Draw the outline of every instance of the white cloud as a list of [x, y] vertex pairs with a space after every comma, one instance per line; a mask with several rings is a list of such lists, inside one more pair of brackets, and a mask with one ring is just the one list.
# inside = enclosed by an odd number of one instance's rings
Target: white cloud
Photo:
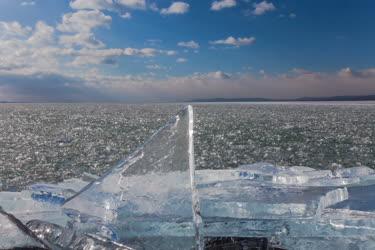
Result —
[[175, 61], [178, 63], [183, 63], [187, 62], [187, 59], [185, 58], [179, 58]]
[[30, 33], [31, 29], [30, 27], [22, 27], [22, 25], [20, 23], [16, 22], [4, 22], [0, 21], [0, 38], [5, 39], [5, 38], [22, 37], [26, 36]]
[[173, 2], [168, 8], [164, 8], [160, 10], [161, 14], [165, 15], [178, 14], [184, 14], [188, 12], [190, 7], [190, 5], [184, 2]]
[[62, 34], [59, 39], [59, 43], [65, 47], [69, 47], [78, 46], [86, 48], [100, 48], [105, 46], [102, 42], [97, 39], [96, 38], [92, 31], [93, 29], [101, 27], [109, 27], [112, 19], [111, 17], [106, 15], [98, 10], [80, 10], [73, 13], [68, 13], [63, 15], [61, 24], [60, 22], [57, 27], [58, 30], [65, 33], [74, 33], [72, 34]]
[[35, 46], [44, 46], [54, 42], [54, 28], [41, 21], [38, 21], [36, 24], [35, 29], [33, 33], [29, 38], [27, 41]]
[[152, 48], [143, 48], [139, 49], [135, 48], [127, 48], [121, 49], [118, 48], [114, 49], [82, 49], [74, 53], [76, 56], [73, 62], [74, 65], [85, 65], [112, 64], [116, 64], [116, 57], [126, 56], [147, 57], [154, 57], [158, 55], [176, 55], [170, 51], [163, 50], [159, 50]]
[[375, 78], [375, 68], [371, 68], [362, 70], [354, 70], [349, 67], [346, 68], [342, 69], [338, 72], [338, 74], [339, 76], [345, 78], [361, 78], [366, 79]]
[[77, 51], [77, 56], [72, 63], [74, 65], [88, 65], [93, 64], [91, 65], [104, 64], [116, 64], [115, 58], [124, 55], [124, 51], [121, 49], [102, 49], [98, 50], [92, 49], [83, 49], [79, 51]]
[[84, 9], [88, 9], [105, 10], [112, 9], [113, 7], [113, 1], [111, 0], [74, 0], [70, 2], [70, 7], [73, 9], [79, 9], [77, 10]]
[[267, 12], [273, 11], [277, 8], [272, 4], [274, 3], [268, 3], [267, 1], [263, 1], [259, 3], [254, 3], [254, 7], [253, 14], [256, 15], [262, 15], [266, 13]]
[[112, 19], [109, 15], [108, 17], [98, 10], [80, 10], [73, 13], [68, 13], [63, 15], [61, 23], [57, 27], [58, 30], [64, 33], [72, 33], [70, 34], [61, 34], [59, 38], [59, 43], [65, 47], [72, 48], [76, 46], [83, 48], [87, 48], [92, 49], [105, 47], [105, 44], [96, 38], [92, 31], [94, 28], [103, 27], [108, 27]]
[[144, 0], [117, 0], [117, 3], [128, 8], [135, 9], [145, 9], [146, 7], [146, 1]]
[[[54, 28], [41, 21], [37, 22], [33, 29], [24, 27], [18, 23], [0, 23], [1, 34], [0, 39], [0, 71], [15, 74], [33, 74], [39, 72], [48, 72], [59, 73], [69, 71], [79, 71], [83, 68], [92, 67], [89, 65], [108, 64], [116, 64], [117, 57], [123, 57], [134, 56], [138, 57], [173, 56], [178, 53], [173, 50], [163, 50], [152, 48], [120, 48], [104, 49], [105, 44], [97, 40], [92, 32], [87, 32], [94, 27], [98, 27], [101, 22], [92, 24], [90, 17], [88, 22], [81, 23], [77, 26], [84, 26], [83, 32], [74, 32], [64, 33], [57, 37], [54, 31]], [[70, 22], [65, 22], [62, 30], [69, 31], [77, 31], [76, 27], [71, 26]]]
[[177, 51], [171, 50], [165, 50], [167, 51], [162, 51], [162, 53], [166, 55], [171, 56], [177, 55]]
[[353, 77], [355, 75], [355, 71], [354, 73], [351, 68], [348, 67], [346, 68], [341, 69], [338, 73], [339, 76], [344, 77]]
[[92, 49], [97, 48], [101, 48], [105, 47], [104, 43], [96, 39], [93, 33], [75, 33], [77, 34], [69, 35], [61, 35], [59, 39], [59, 43], [64, 46], [66, 47], [70, 47], [79, 46], [84, 48], [88, 48]]
[[33, 1], [25, 1], [21, 3], [21, 6], [34, 6], [36, 3]]
[[131, 19], [132, 17], [131, 13], [129, 12], [125, 12], [125, 13], [120, 15], [121, 18], [126, 19]]
[[290, 13], [289, 16], [289, 18], [293, 19], [297, 17], [298, 16], [294, 13]]
[[[54, 32], [54, 28], [40, 21], [36, 23], [36, 24], [34, 29], [23, 27], [19, 24], [12, 23], [5, 25], [0, 25], [4, 27], [13, 27], [17, 28], [9, 35], [9, 31], [5, 32], [8, 34], [0, 36], [0, 69], [12, 72], [26, 73], [38, 70], [56, 71], [59, 67], [58, 56], [67, 52], [63, 49], [54, 47], [55, 39]], [[14, 35], [15, 32], [18, 35]]]
[[222, 71], [218, 71], [214, 72], [210, 72], [206, 74], [206, 76], [211, 78], [218, 79], [229, 79], [230, 77], [230, 75]]
[[159, 50], [157, 50], [153, 48], [133, 49], [135, 48], [128, 48], [124, 49], [124, 55], [131, 56], [151, 57], [155, 56], [158, 51]]
[[[94, 10], [109, 11], [117, 13], [121, 18], [126, 19], [131, 19], [133, 14], [128, 10], [147, 10], [147, 5], [146, 0], [71, 0], [70, 5], [73, 9], [80, 10]], [[151, 4], [150, 7], [151, 9]]]
[[220, 1], [216, 1], [212, 2], [211, 6], [211, 10], [216, 11], [218, 11], [222, 9], [227, 8], [235, 7], [237, 5], [236, 0], [218, 0]]
[[167, 67], [157, 64], [149, 64], [151, 65], [146, 65], [146, 68], [152, 70], [166, 70], [167, 68]]
[[253, 44], [256, 40], [255, 37], [253, 37], [235, 38], [231, 36], [229, 37], [221, 40], [211, 41], [210, 44], [215, 45], [228, 45], [237, 47], [249, 45]]
[[99, 27], [108, 27], [112, 20], [111, 16], [108, 16], [98, 10], [80, 10], [73, 13], [68, 13], [63, 15], [62, 22], [57, 27], [58, 30], [62, 32], [77, 33], [89, 33], [93, 29]]
[[198, 49], [200, 47], [198, 43], [192, 40], [190, 41], [183, 42], [185, 41], [178, 42], [178, 44], [177, 45], [181, 47], [184, 47], [194, 49]]

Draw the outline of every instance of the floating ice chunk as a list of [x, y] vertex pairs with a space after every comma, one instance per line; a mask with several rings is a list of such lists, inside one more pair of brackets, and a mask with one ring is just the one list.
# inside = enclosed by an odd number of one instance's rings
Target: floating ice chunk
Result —
[[366, 167], [353, 167], [351, 168], [343, 168], [337, 169], [334, 171], [334, 175], [337, 177], [347, 178], [356, 177], [360, 177], [372, 175], [375, 173], [373, 169]]

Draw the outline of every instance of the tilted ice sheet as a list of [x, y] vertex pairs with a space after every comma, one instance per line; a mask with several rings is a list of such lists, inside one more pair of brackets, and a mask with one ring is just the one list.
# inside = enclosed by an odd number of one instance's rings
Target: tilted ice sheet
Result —
[[[78, 194], [67, 200], [63, 207], [68, 214], [78, 220], [77, 227], [84, 231], [91, 230], [98, 224], [108, 227], [112, 231], [114, 239], [123, 241], [130, 240], [128, 235], [135, 235], [140, 239], [146, 230], [155, 236], [164, 237], [168, 236], [189, 238], [192, 245], [186, 245], [186, 248], [191, 248], [194, 244], [195, 227], [193, 208], [195, 209], [191, 179], [195, 173], [190, 168], [195, 166], [188, 163], [193, 160], [189, 156], [193, 153], [189, 145], [189, 140], [191, 145], [192, 128], [189, 122], [192, 117], [192, 107], [184, 109], [180, 112], [155, 134], [141, 147], [102, 177], [91, 183]], [[174, 230], [166, 230], [161, 234], [163, 228], [170, 223]], [[147, 229], [141, 225], [150, 225], [153, 224], [155, 228]]]

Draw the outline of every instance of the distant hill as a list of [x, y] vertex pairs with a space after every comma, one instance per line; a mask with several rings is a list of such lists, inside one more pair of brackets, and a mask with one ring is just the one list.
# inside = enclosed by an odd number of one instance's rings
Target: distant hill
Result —
[[375, 95], [367, 95], [363, 96], [341, 96], [319, 97], [305, 97], [289, 99], [283, 99], [261, 98], [215, 98], [199, 99], [194, 99], [189, 101], [192, 102], [275, 102], [275, 101], [279, 102], [308, 101], [375, 101]]
[[367, 95], [365, 96], [341, 96], [323, 97], [305, 97], [294, 99], [297, 101], [370, 101], [375, 100], [375, 95]]

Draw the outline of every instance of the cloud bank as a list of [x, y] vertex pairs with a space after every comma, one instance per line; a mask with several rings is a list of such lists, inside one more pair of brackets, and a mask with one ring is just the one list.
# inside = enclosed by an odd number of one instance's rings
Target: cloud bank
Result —
[[[307, 96], [326, 96], [375, 94], [375, 69], [354, 70], [346, 68], [334, 73], [311, 72], [303, 69], [294, 69], [284, 74], [278, 75], [263, 75], [244, 73], [230, 74], [220, 71], [204, 73], [195, 73], [191, 75], [178, 77], [172, 76], [161, 79], [145, 76], [135, 75], [113, 76], [103, 75], [96, 71], [90, 71], [77, 74], [65, 75], [45, 72], [25, 74], [10, 73], [5, 70], [0, 70], [0, 96], [7, 96], [7, 101], [88, 101], [180, 101], [201, 98], [214, 98], [218, 97], [231, 98], [257, 97], [276, 98], [291, 98]], [[149, 65], [150, 69], [162, 69], [161, 66]]]

